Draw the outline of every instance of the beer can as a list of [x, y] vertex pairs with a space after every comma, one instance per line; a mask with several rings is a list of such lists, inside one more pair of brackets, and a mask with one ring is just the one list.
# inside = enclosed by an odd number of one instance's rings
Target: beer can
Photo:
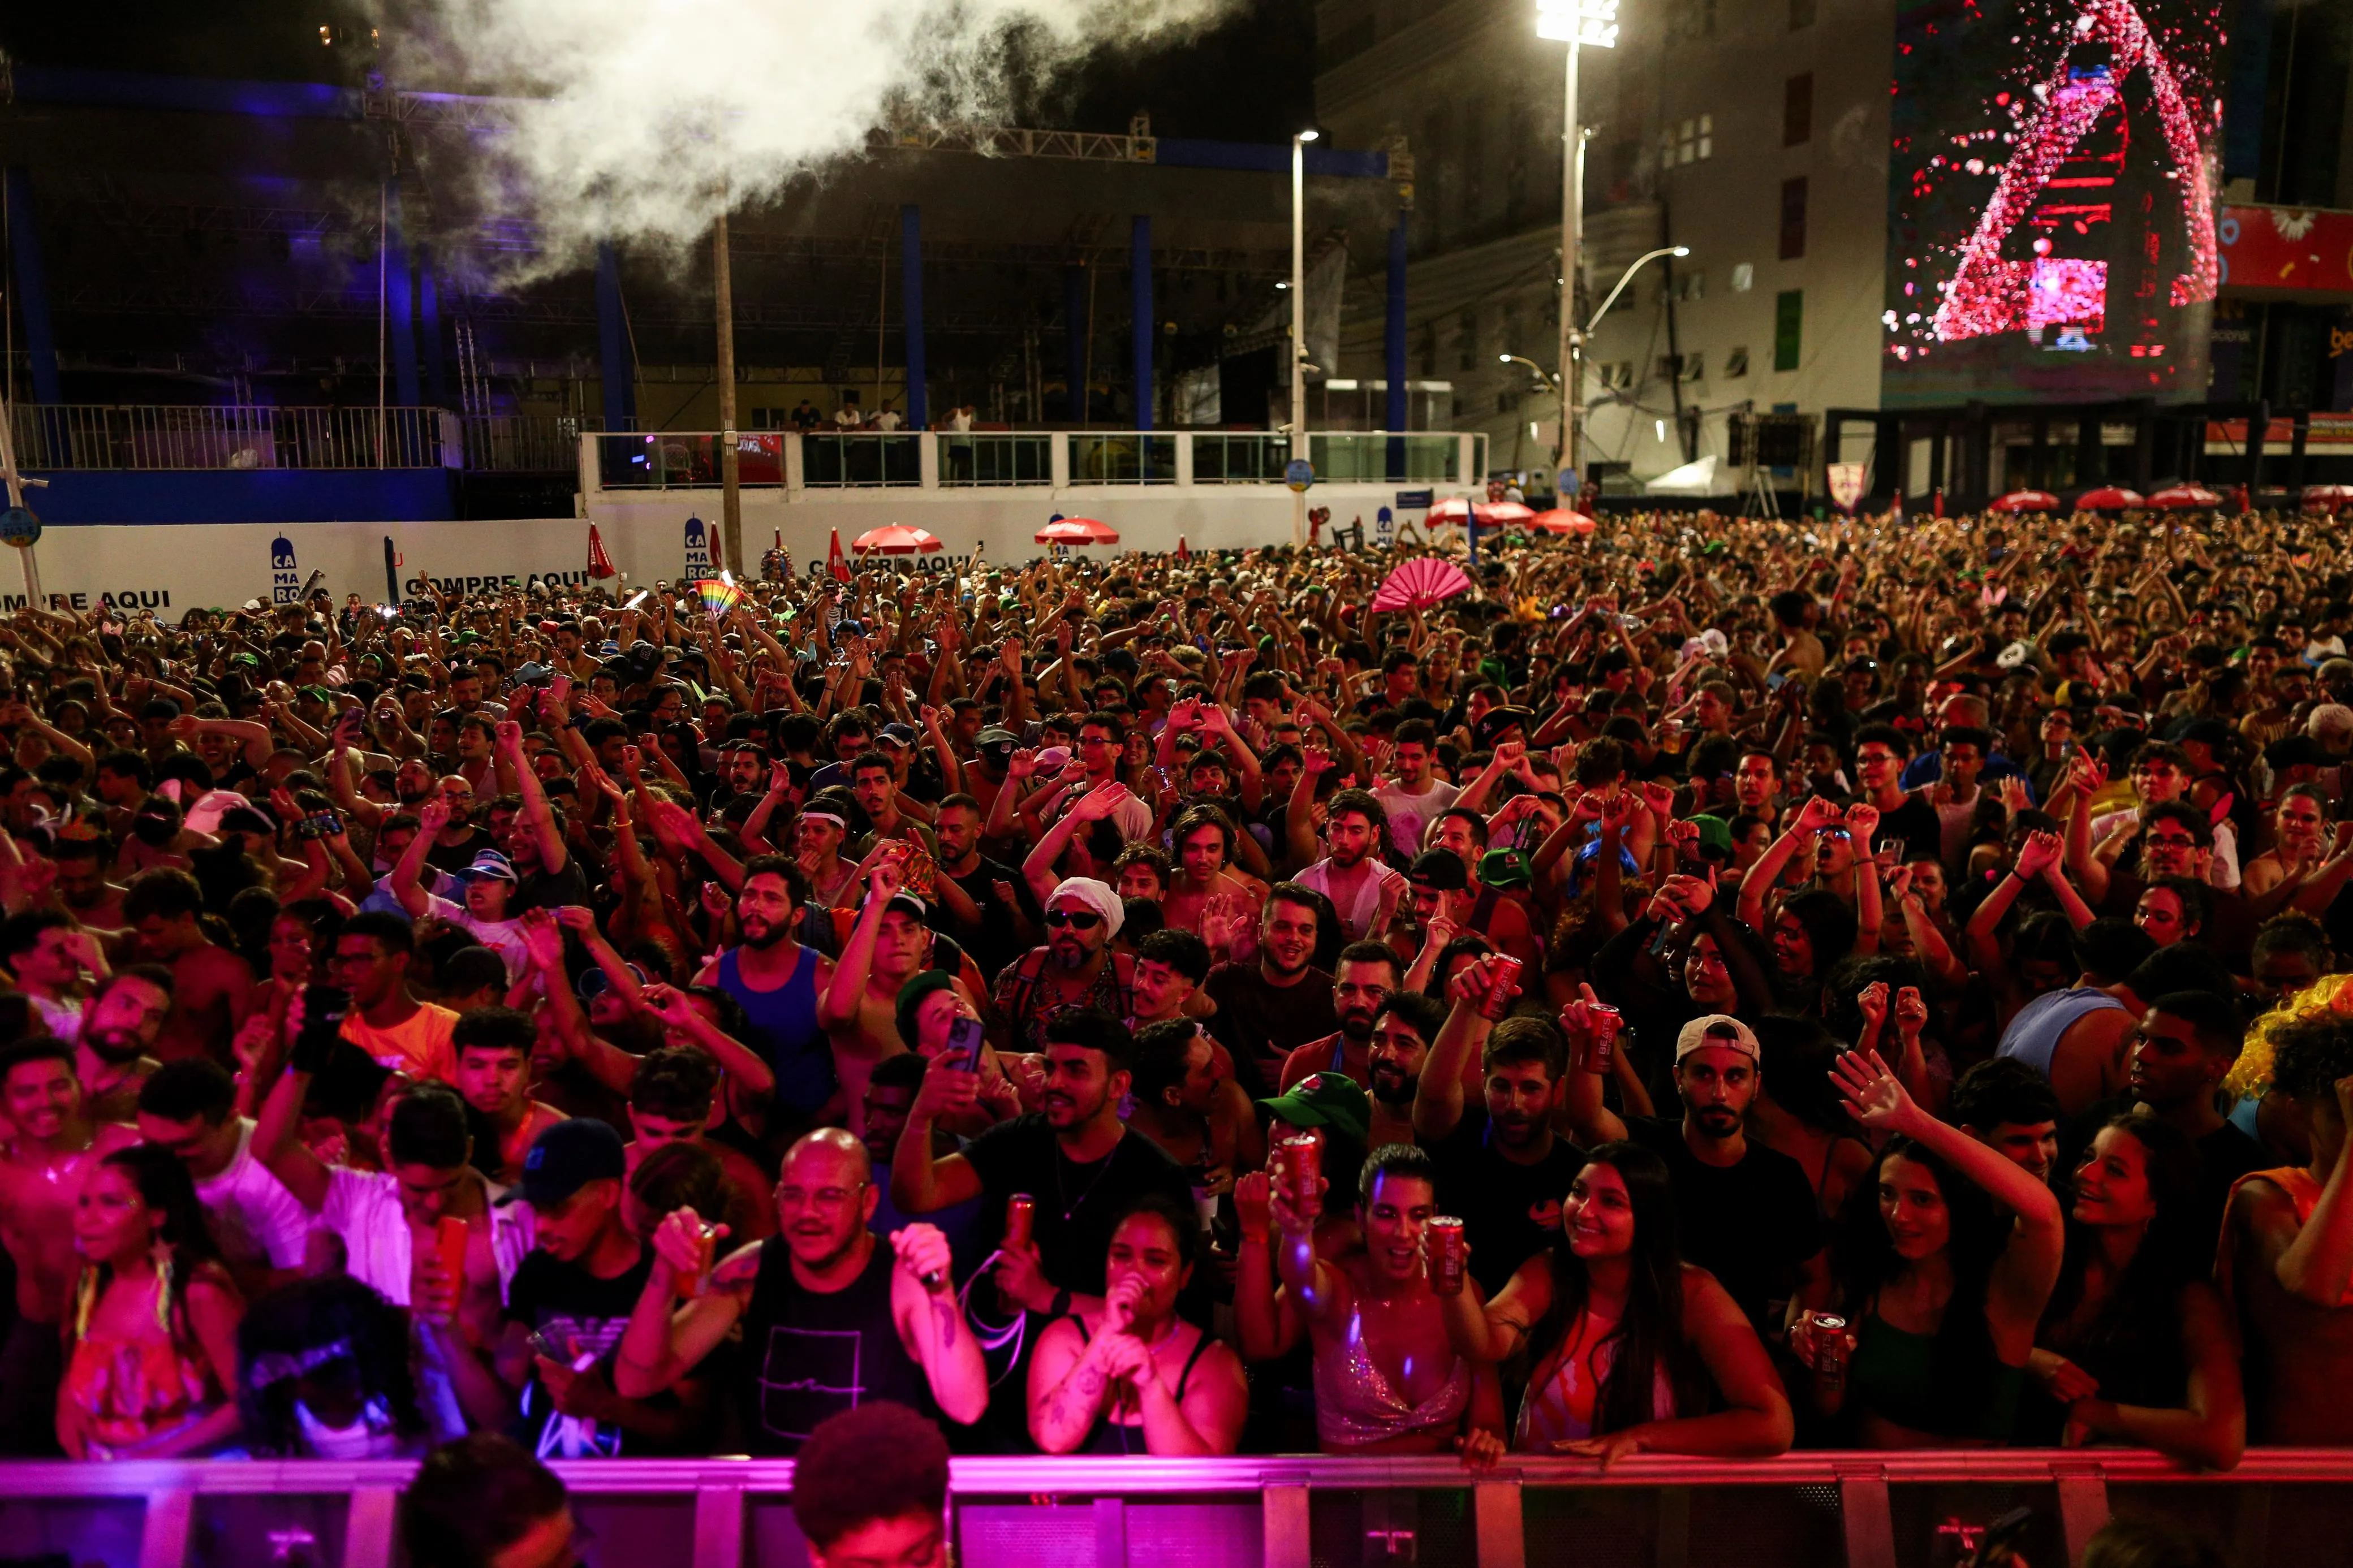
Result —
[[1846, 1370], [1847, 1349], [1845, 1340], [1848, 1329], [1847, 1320], [1837, 1315], [1816, 1314], [1811, 1320], [1815, 1348], [1814, 1369], [1821, 1392], [1834, 1394], [1842, 1391]]
[[1320, 1211], [1323, 1198], [1320, 1191], [1322, 1140], [1320, 1133], [1313, 1130], [1306, 1130], [1284, 1141], [1284, 1176], [1294, 1207], [1310, 1215]]
[[1481, 1008], [1481, 1016], [1490, 1020], [1500, 1020], [1506, 1015], [1516, 997], [1515, 991], [1522, 969], [1522, 961], [1506, 954], [1494, 954], [1488, 959], [1491, 985]]
[[1467, 1259], [1464, 1239], [1464, 1222], [1460, 1217], [1440, 1215], [1430, 1218], [1427, 1226], [1430, 1284], [1435, 1294], [1449, 1296], [1460, 1294], [1464, 1288]]
[[706, 1224], [698, 1228], [696, 1262], [691, 1269], [679, 1271], [674, 1279], [674, 1294], [680, 1300], [702, 1297], [708, 1289], [714, 1256], [716, 1233], [713, 1226]]
[[1616, 1041], [1624, 1023], [1620, 1010], [1613, 1006], [1597, 1005], [1588, 1008], [1589, 1031], [1582, 1046], [1582, 1070], [1607, 1077], [1613, 1066]]
[[454, 1310], [463, 1298], [470, 1230], [466, 1222], [458, 1216], [443, 1215], [437, 1221], [435, 1244], [440, 1268], [448, 1281], [449, 1300]]
[[1036, 1201], [1030, 1194], [1016, 1193], [1008, 1197], [1001, 1246], [1007, 1251], [1025, 1250], [1031, 1243]]

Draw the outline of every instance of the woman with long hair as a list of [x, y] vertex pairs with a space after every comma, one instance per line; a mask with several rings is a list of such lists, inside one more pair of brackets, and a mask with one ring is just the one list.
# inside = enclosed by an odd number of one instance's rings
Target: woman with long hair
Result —
[[237, 1331], [241, 1368], [237, 1398], [248, 1452], [256, 1457], [339, 1459], [417, 1458], [431, 1437], [417, 1400], [407, 1316], [368, 1286], [341, 1275], [295, 1281], [255, 1301]]
[[1682, 1261], [1672, 1179], [1662, 1159], [1639, 1145], [1617, 1141], [1594, 1149], [1564, 1200], [1561, 1233], [1549, 1248], [1525, 1261], [1493, 1302], [1482, 1302], [1474, 1281], [1443, 1300], [1450, 1340], [1467, 1359], [1491, 1364], [1526, 1352], [1530, 1376], [1512, 1445], [1522, 1452], [1561, 1452], [1610, 1462], [1626, 1455], [1648, 1451], [1721, 1457], [1767, 1457], [1786, 1451], [1795, 1430], [1790, 1405], [1754, 1327], [1711, 1273]]
[[237, 1335], [243, 1305], [222, 1263], [187, 1169], [171, 1151], [150, 1143], [120, 1148], [91, 1167], [78, 1195], [73, 1219], [75, 1248], [84, 1262], [68, 1327], [68, 1363], [56, 1406], [58, 1441], [72, 1458], [167, 1458], [207, 1453], [238, 1431], [240, 1414], [230, 1395], [238, 1375]]
[[[1852, 1114], [1869, 1130], [1893, 1136], [1845, 1208], [1832, 1261], [1848, 1326], [1824, 1325], [1810, 1310], [1791, 1328], [1791, 1348], [1816, 1373], [1811, 1398], [1821, 1415], [1849, 1417], [1856, 1442], [1872, 1447], [1973, 1447], [2007, 1444], [2015, 1431], [2036, 1329], [2059, 1274], [2064, 1226], [2050, 1187], [1993, 1149], [1921, 1110], [1876, 1051], [1842, 1056], [1835, 1068]], [[1842, 1377], [1820, 1375], [1833, 1338], [1847, 1356]]]
[[2077, 1171], [2062, 1270], [2029, 1362], [2041, 1393], [2029, 1400], [2021, 1439], [2039, 1445], [2118, 1441], [2152, 1447], [2186, 1462], [2221, 1471], [2236, 1467], [2245, 1446], [2246, 1409], [2237, 1355], [2222, 1300], [2209, 1279], [2212, 1237], [2192, 1234], [2201, 1173], [2197, 1149], [2186, 1134], [2142, 1111], [2111, 1119], [2086, 1148]]

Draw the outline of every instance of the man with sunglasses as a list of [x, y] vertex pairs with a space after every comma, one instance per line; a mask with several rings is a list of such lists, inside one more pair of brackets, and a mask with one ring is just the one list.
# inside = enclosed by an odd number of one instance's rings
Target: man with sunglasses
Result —
[[1032, 949], [1000, 974], [993, 996], [994, 1042], [1000, 1050], [1034, 1052], [1040, 1049], [1049, 1020], [1073, 1007], [1093, 1007], [1119, 1019], [1134, 1013], [1134, 959], [1111, 949], [1124, 917], [1124, 905], [1110, 886], [1095, 879], [1073, 877], [1060, 881], [1044, 900], [1045, 945]]

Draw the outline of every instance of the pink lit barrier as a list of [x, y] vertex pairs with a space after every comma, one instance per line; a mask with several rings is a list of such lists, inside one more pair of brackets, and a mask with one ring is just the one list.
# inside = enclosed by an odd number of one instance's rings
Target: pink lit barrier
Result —
[[[971, 1458], [954, 1466], [955, 1529], [961, 1568], [1687, 1568], [1708, 1563], [1767, 1568], [1946, 1568], [1991, 1520], [2022, 1504], [2035, 1514], [2021, 1550], [2036, 1568], [2079, 1560], [2084, 1542], [2115, 1511], [2171, 1517], [2220, 1545], [2237, 1568], [2343, 1562], [2353, 1504], [2353, 1450], [2258, 1449], [2228, 1476], [2188, 1471], [2140, 1450], [1812, 1452], [1769, 1461], [1716, 1462], [1638, 1456], [1602, 1474], [1588, 1463], [1515, 1459], [1477, 1477], [1448, 1459]], [[0, 1561], [137, 1568], [395, 1568], [396, 1500], [412, 1468], [401, 1463], [240, 1462], [76, 1464], [0, 1464]], [[594, 1568], [805, 1568], [806, 1549], [789, 1516], [789, 1461], [559, 1461], [586, 1532], [583, 1558]]]

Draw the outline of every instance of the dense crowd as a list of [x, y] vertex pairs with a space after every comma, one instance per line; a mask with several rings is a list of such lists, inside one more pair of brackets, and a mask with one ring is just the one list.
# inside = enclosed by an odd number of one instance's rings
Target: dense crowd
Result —
[[1700, 514], [1613, 517], [1587, 538], [1483, 538], [1449, 597], [1375, 611], [1394, 552], [1281, 550], [803, 575], [772, 554], [759, 581], [195, 610], [179, 620], [23, 611], [2, 627], [0, 1211], [14, 1317], [0, 1352], [0, 1448], [21, 1455], [381, 1457], [501, 1432], [541, 1457], [790, 1454], [829, 1415], [883, 1401], [936, 1416], [959, 1451], [1185, 1455], [1261, 1451], [1765, 1455], [1801, 1447], [2129, 1444], [2227, 1468], [2248, 1445], [2353, 1442], [2353, 1202], [2344, 1154], [2353, 1100], [2352, 872], [2353, 567], [2326, 523], [2276, 518], [1767, 522]]

